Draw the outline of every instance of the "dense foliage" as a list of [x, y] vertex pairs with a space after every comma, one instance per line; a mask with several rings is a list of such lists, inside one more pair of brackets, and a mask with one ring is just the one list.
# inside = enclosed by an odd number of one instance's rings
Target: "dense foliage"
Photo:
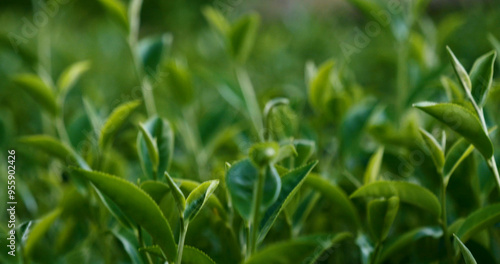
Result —
[[[445, 1], [407, 0], [379, 0], [319, 1], [307, 4], [297, 1], [214, 1], [162, 1], [122, 0], [1, 2], [0, 20], [5, 27], [0, 30], [0, 153], [1, 182], [15, 181], [15, 193], [0, 189], [0, 204], [7, 204], [9, 195], [16, 193], [16, 256], [11, 256], [2, 244], [0, 263], [188, 263], [500, 263], [500, 177], [495, 157], [500, 147], [496, 126], [500, 123], [500, 87], [494, 67], [498, 67], [500, 6], [489, 1], [446, 5]], [[0, 233], [4, 241], [11, 231], [6, 224], [10, 214], [1, 213]], [[15, 149], [15, 170], [8, 158]]]

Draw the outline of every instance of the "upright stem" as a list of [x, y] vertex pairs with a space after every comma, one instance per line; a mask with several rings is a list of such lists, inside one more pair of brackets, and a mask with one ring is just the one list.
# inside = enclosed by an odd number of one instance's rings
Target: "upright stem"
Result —
[[493, 155], [488, 161], [487, 160], [488, 165], [493, 173], [495, 177], [498, 186], [500, 189], [500, 177], [496, 163], [495, 158]]
[[441, 210], [442, 208], [441, 215], [441, 224], [443, 231], [443, 235], [447, 254], [448, 260], [448, 261], [453, 260], [453, 250], [451, 245], [449, 233], [447, 225], [446, 203], [446, 191], [447, 183], [443, 180], [441, 191]]
[[180, 223], [180, 232], [178, 246], [178, 250], [177, 259], [175, 263], [177, 264], [181, 264], [183, 252], [184, 242], [185, 244], [185, 239], [188, 227], [188, 223], [183, 220], [185, 219], [181, 218]]
[[256, 250], [257, 245], [260, 215], [260, 205], [262, 202], [263, 191], [264, 185], [264, 169], [260, 169], [258, 179], [254, 187], [254, 194], [252, 206], [252, 218], [250, 228], [250, 240], [249, 251], [252, 255]]

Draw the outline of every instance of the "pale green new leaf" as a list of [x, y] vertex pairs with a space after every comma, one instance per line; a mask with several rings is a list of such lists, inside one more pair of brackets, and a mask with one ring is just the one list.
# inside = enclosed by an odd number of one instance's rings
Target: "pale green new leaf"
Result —
[[56, 98], [52, 90], [41, 78], [36, 75], [32, 74], [22, 74], [16, 75], [13, 79], [14, 83], [23, 89], [27, 93], [36, 101], [48, 112], [54, 116], [58, 113], [59, 109], [56, 100]]
[[58, 218], [61, 215], [62, 211], [59, 207], [43, 217], [37, 222], [29, 233], [28, 237], [24, 246], [24, 253], [29, 256], [32, 254], [34, 249], [36, 245], [43, 237]]
[[259, 241], [262, 241], [269, 231], [276, 220], [281, 211], [285, 208], [292, 198], [298, 191], [307, 176], [312, 170], [316, 165], [319, 161], [314, 161], [304, 166], [296, 169], [295, 169], [287, 173], [281, 177], [281, 190], [277, 199], [265, 213], [260, 223]]
[[100, 148], [103, 149], [109, 144], [113, 141], [114, 136], [125, 122], [135, 109], [141, 104], [141, 100], [135, 100], [122, 104], [113, 110], [113, 111], [109, 116], [102, 128], [101, 131], [98, 143]]
[[[139, 128], [143, 138], [146, 144], [148, 152], [148, 155], [152, 164], [153, 170], [153, 171], [157, 171], [159, 162], [159, 156], [157, 144], [156, 140], [153, 137], [146, 128], [145, 128], [143, 124], [139, 124]], [[140, 141], [139, 142], [138, 147], [140, 147]]]
[[107, 12], [109, 12], [110, 16], [117, 20], [117, 21], [124, 29], [128, 30], [129, 26], [128, 24], [129, 24], [126, 6], [120, 1], [118, 0], [99, 0], [99, 2], [103, 5]]
[[499, 222], [500, 222], [500, 203], [490, 205], [479, 209], [474, 212], [467, 217], [456, 233], [462, 242], [467, 242], [471, 237], [479, 232], [484, 229]]
[[186, 221], [190, 221], [195, 218], [200, 211], [218, 186], [219, 182], [218, 180], [211, 180], [201, 184], [191, 192], [186, 200], [186, 207], [184, 211], [184, 218]]
[[466, 264], [477, 264], [477, 263], [469, 249], [465, 246], [461, 240], [454, 234], [453, 235], [458, 245], [463, 257]]
[[492, 51], [477, 59], [471, 69], [470, 74], [470, 78], [472, 86], [472, 95], [477, 104], [481, 107], [485, 104], [488, 94], [492, 85], [493, 74], [494, 68], [494, 64], [496, 57], [496, 51]]
[[230, 29], [228, 33], [228, 38], [229, 40], [231, 53], [238, 62], [243, 64], [248, 57], [254, 45], [257, 33], [258, 27], [260, 23], [260, 19], [259, 14], [253, 13], [245, 16], [239, 19]]
[[361, 187], [351, 194], [350, 198], [367, 197], [384, 197], [388, 199], [393, 196], [399, 197], [400, 201], [416, 206], [428, 211], [438, 218], [440, 215], [441, 207], [439, 202], [435, 195], [427, 189], [419, 185], [413, 183], [397, 181], [378, 181]]
[[260, 264], [264, 263], [269, 264], [283, 264], [294, 263], [311, 264], [315, 263], [318, 257], [326, 250], [345, 239], [350, 238], [352, 234], [346, 232], [335, 235], [319, 235], [303, 237], [300, 237], [296, 239], [272, 244], [259, 251], [253, 255], [246, 261], [243, 263], [248, 264]]
[[184, 215], [183, 214], [186, 208], [186, 200], [184, 195], [177, 185], [175, 183], [170, 175], [165, 170], [165, 177], [167, 181], [167, 183], [170, 188], [172, 192], [172, 194], [178, 209], [180, 215]]
[[368, 221], [373, 235], [377, 241], [381, 242], [385, 240], [388, 234], [399, 208], [399, 197], [395, 196], [388, 199], [380, 199], [372, 200], [368, 205]]
[[330, 97], [332, 90], [330, 79], [330, 75], [334, 65], [334, 63], [332, 60], [328, 60], [321, 65], [318, 70], [317, 74], [312, 79], [309, 83], [309, 100], [312, 107], [316, 110], [321, 112], [327, 99]]
[[59, 92], [64, 93], [74, 86], [81, 76], [82, 75], [90, 69], [90, 62], [88, 61], [81, 61], [76, 63], [75, 63], [66, 68], [60, 76], [57, 82], [57, 86], [59, 90]]
[[98, 189], [107, 196], [131, 219], [146, 230], [152, 236], [154, 243], [160, 247], [169, 261], [174, 261], [177, 253], [177, 247], [169, 224], [159, 207], [149, 195], [138, 187], [127, 181], [112, 175], [94, 171], [87, 171], [75, 168], [74, 172], [90, 180], [94, 185]]
[[209, 6], [204, 8], [202, 12], [209, 24], [223, 35], [227, 34], [229, 32], [230, 26], [229, 22], [227, 20], [221, 12], [220, 12], [216, 9]]
[[377, 181], [377, 179], [379, 175], [380, 169], [382, 162], [384, 151], [384, 147], [379, 147], [376, 152], [372, 155], [370, 159], [364, 175], [364, 184], [372, 183], [373, 182]]
[[485, 131], [484, 131], [480, 122], [476, 115], [461, 105], [446, 103], [422, 102], [413, 105], [435, 118], [462, 136], [475, 146], [487, 160], [493, 155], [493, 148], [491, 140]]
[[419, 129], [420, 133], [423, 139], [425, 144], [429, 150], [433, 161], [435, 165], [438, 172], [441, 172], [443, 168], [445, 161], [444, 152], [441, 146], [438, 142], [434, 137], [433, 135], [422, 129]]
[[452, 51], [449, 47], [446, 47], [454, 70], [462, 86], [466, 93], [471, 93], [471, 88], [472, 86], [471, 81], [467, 72], [465, 69], [456, 57]]

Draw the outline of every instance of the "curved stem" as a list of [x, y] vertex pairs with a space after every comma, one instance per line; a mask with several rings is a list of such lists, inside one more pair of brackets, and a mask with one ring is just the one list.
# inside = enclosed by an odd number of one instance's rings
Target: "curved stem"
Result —
[[175, 263], [177, 264], [181, 264], [183, 252], [184, 242], [185, 244], [185, 239], [188, 227], [188, 222], [185, 222], [183, 218], [181, 218], [180, 221], [180, 232], [178, 246], [178, 250], [177, 259]]
[[493, 155], [487, 162], [488, 165], [490, 169], [493, 173], [495, 177], [498, 186], [500, 189], [500, 177], [496, 163], [495, 158]]

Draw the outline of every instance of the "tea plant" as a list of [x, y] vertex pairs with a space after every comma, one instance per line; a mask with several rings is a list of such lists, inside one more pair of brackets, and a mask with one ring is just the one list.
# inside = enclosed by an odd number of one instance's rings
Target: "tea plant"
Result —
[[[50, 62], [62, 54], [51, 54], [50, 30], [57, 30], [55, 23], [49, 23], [36, 40], [35, 65], [9, 75], [9, 83], [26, 103], [24, 107], [41, 112], [31, 119], [34, 130], [19, 128], [12, 145], [27, 176], [19, 176], [16, 187], [21, 203], [21, 221], [16, 229], [18, 253], [15, 257], [0, 253], [1, 263], [123, 263], [146, 264], [166, 263], [187, 264], [224, 263], [495, 263], [499, 260], [500, 178], [494, 154], [498, 144], [496, 133], [499, 88], [495, 75], [496, 51], [478, 57], [468, 72], [448, 47], [450, 63], [441, 61], [441, 53], [458, 22], [453, 17], [437, 25], [425, 11], [429, 1], [397, 1], [401, 8], [391, 13], [385, 1], [348, 1], [366, 15], [366, 28], [378, 22], [380, 34], [371, 34], [366, 48], [357, 47], [342, 58], [327, 51], [316, 58], [315, 48], [308, 44], [304, 57], [282, 56], [274, 60], [280, 50], [295, 52], [293, 44], [285, 47], [283, 36], [296, 22], [286, 22], [283, 28], [268, 27], [269, 17], [261, 18], [258, 13], [224, 14], [215, 7], [196, 8], [196, 14], [205, 27], [191, 37], [180, 34], [190, 26], [180, 24], [169, 33], [150, 26], [148, 3], [137, 1], [100, 0], [98, 7], [121, 46], [120, 62], [113, 66], [119, 69], [123, 83], [129, 82], [118, 98], [101, 86], [96, 94], [111, 94], [112, 104], [90, 91], [101, 71], [100, 59], [85, 59], [55, 67]], [[12, 106], [12, 118], [0, 116], [0, 125], [22, 118], [27, 112]], [[372, 62], [380, 68], [382, 84], [362, 73], [373, 69]], [[389, 43], [396, 48], [389, 57], [374, 55]], [[447, 103], [417, 102], [422, 98], [441, 98], [448, 96]], [[299, 66], [306, 73], [301, 77], [288, 64]], [[500, 43], [490, 34], [489, 41], [500, 52]], [[303, 26], [302, 34], [318, 29]], [[356, 67], [351, 61], [362, 61], [371, 57]], [[279, 71], [264, 62], [273, 61]], [[452, 68], [459, 82], [450, 77]], [[298, 36], [289, 42], [305, 41]], [[1, 235], [10, 232], [1, 226]]]

